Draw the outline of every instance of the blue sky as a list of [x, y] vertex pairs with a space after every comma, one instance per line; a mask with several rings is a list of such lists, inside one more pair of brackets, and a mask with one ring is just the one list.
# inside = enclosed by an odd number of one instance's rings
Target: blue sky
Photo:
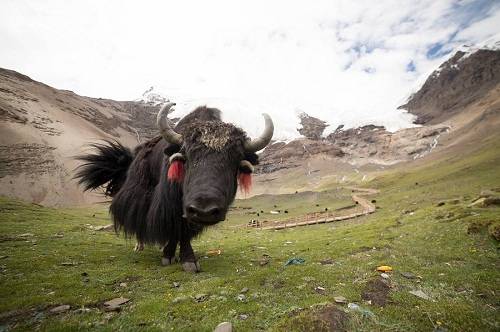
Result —
[[186, 112], [199, 103], [220, 107], [228, 121], [232, 121], [255, 133], [261, 125], [260, 113], [267, 111], [277, 121], [277, 137], [285, 138], [297, 135], [297, 113], [303, 111], [326, 120], [332, 130], [342, 123], [348, 127], [372, 123], [384, 125], [393, 130], [411, 125], [411, 117], [396, 109], [451, 53], [463, 44], [473, 45], [500, 33], [500, 1], [292, 1], [136, 1], [2, 0], [0, 14], [0, 66], [16, 70], [57, 88], [72, 90], [82, 95], [127, 100], [138, 98], [150, 85], [179, 103], [179, 113]]

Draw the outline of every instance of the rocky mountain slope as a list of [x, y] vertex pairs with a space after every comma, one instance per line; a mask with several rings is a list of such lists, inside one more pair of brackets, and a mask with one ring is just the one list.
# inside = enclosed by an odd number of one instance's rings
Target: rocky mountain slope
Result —
[[418, 116], [415, 123], [420, 124], [431, 124], [440, 123], [451, 118], [472, 103], [486, 96], [500, 82], [500, 50], [494, 50], [481, 49], [471, 54], [459, 51], [430, 75], [420, 90], [409, 98], [406, 104], [402, 105], [399, 109], [404, 109]]
[[157, 133], [155, 122], [158, 106], [145, 102], [124, 102], [102, 99], [83, 97], [69, 91], [55, 89], [14, 71], [0, 68], [0, 194], [15, 196], [38, 203], [54, 205], [79, 204], [103, 199], [92, 195], [84, 196], [71, 179], [73, 170], [76, 165], [72, 157], [80, 153], [85, 145], [100, 139], [118, 139], [125, 144], [132, 147], [138, 142], [153, 137]]

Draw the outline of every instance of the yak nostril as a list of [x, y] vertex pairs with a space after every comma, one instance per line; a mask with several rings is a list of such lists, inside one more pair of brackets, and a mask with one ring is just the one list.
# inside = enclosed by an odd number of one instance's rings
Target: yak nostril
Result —
[[192, 205], [191, 205], [186, 209], [188, 214], [190, 215], [194, 215], [198, 213], [199, 211], [199, 209]]
[[216, 216], [218, 216], [220, 213], [220, 209], [216, 207], [215, 207], [208, 209], [206, 212], [207, 215]]

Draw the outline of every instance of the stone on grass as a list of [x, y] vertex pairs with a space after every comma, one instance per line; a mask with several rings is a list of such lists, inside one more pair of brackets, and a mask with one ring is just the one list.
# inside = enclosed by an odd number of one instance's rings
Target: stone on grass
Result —
[[64, 266], [74, 266], [78, 264], [75, 262], [62, 262], [61, 265]]
[[195, 296], [195, 301], [197, 302], [201, 302], [205, 301], [208, 297], [208, 295], [206, 294], [198, 294], [196, 295]]
[[316, 293], [323, 295], [326, 293], [326, 289], [325, 288], [321, 286], [318, 286], [313, 289], [317, 292]]
[[250, 289], [246, 287], [244, 288], [239, 292], [242, 294], [247, 293], [249, 290]]
[[401, 275], [406, 278], [409, 279], [415, 279], [416, 277], [416, 275], [410, 272], [401, 272]]
[[321, 260], [320, 263], [322, 265], [330, 265], [334, 264], [334, 261], [331, 259], [323, 259], [325, 260]]
[[104, 303], [105, 306], [122, 305], [130, 301], [131, 300], [126, 298], [120, 297], [108, 301]]
[[421, 290], [412, 290], [414, 291], [409, 291], [409, 293], [423, 299], [427, 300], [431, 300], [431, 298]]
[[221, 322], [214, 330], [214, 332], [232, 332], [232, 324], [229, 322]]
[[345, 297], [341, 296], [335, 296], [334, 299], [335, 302], [340, 304], [344, 304], [347, 303], [347, 299]]
[[120, 306], [130, 301], [130, 299], [120, 297], [108, 301], [104, 303], [104, 310], [107, 311], [118, 311], [120, 310]]
[[71, 309], [70, 305], [61, 305], [54, 308], [50, 309], [50, 312], [56, 314], [58, 314], [66, 312]]

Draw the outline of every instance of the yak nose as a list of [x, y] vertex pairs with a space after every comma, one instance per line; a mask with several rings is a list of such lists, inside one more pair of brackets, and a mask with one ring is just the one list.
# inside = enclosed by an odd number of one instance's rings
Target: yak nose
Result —
[[213, 204], [206, 205], [198, 203], [192, 203], [186, 207], [186, 215], [188, 219], [199, 222], [209, 224], [218, 222], [224, 220], [224, 216], [223, 209], [217, 205]]

